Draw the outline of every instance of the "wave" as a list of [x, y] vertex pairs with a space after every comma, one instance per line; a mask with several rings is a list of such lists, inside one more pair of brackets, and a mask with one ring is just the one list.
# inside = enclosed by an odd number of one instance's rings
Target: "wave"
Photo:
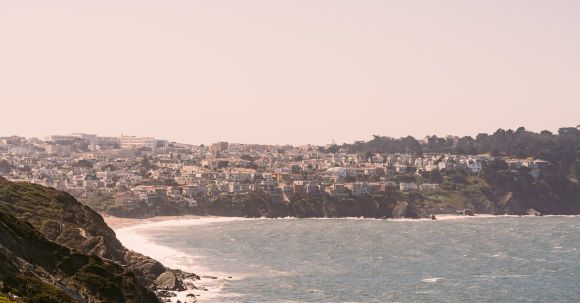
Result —
[[116, 236], [126, 248], [148, 256], [160, 262], [167, 267], [183, 270], [187, 272], [195, 273], [202, 277], [201, 281], [194, 281], [196, 285], [200, 284], [208, 290], [203, 292], [193, 291], [176, 292], [178, 296], [171, 299], [184, 302], [187, 294], [193, 292], [203, 302], [219, 302], [226, 298], [233, 298], [241, 295], [240, 294], [230, 293], [224, 293], [224, 288], [232, 281], [245, 278], [239, 275], [232, 277], [225, 273], [214, 271], [202, 265], [202, 261], [205, 257], [193, 255], [167, 246], [158, 244], [144, 236], [148, 230], [154, 230], [160, 227], [175, 227], [227, 222], [240, 220], [244, 218], [228, 218], [214, 217], [210, 218], [205, 218], [181, 220], [174, 220], [155, 222], [146, 222], [132, 226], [115, 229]]
[[422, 279], [421, 282], [432, 283], [433, 283], [443, 280], [443, 278], [435, 277], [437, 278], [430, 278]]

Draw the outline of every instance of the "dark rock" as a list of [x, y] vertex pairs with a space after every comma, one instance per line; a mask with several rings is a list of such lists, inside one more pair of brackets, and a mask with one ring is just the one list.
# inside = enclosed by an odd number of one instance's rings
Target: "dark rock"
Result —
[[398, 201], [393, 209], [392, 214], [393, 219], [394, 218], [419, 218], [418, 212], [417, 212], [416, 208], [407, 202], [405, 201]]
[[166, 290], [162, 290], [158, 292], [157, 293], [158, 296], [163, 298], [168, 297], [173, 297], [178, 296], [174, 293]]
[[161, 263], [149, 257], [143, 255], [139, 253], [132, 251], [127, 251], [124, 257], [124, 261], [135, 274], [141, 283], [149, 287], [155, 286], [154, 281], [159, 276], [167, 270]]
[[196, 296], [193, 294], [187, 294], [186, 297], [185, 303], [193, 303], [197, 302]]
[[173, 272], [169, 271], [163, 273], [155, 279], [155, 283], [156, 285], [159, 289], [168, 290], [181, 291], [185, 290], [185, 288], [182, 281], [173, 273]]
[[3, 293], [23, 293], [27, 302], [135, 302], [156, 303], [160, 302], [155, 294], [141, 285], [128, 267], [121, 265], [118, 259], [125, 249], [115, 237], [114, 233], [97, 213], [82, 205], [71, 196], [63, 192], [33, 184], [8, 182], [0, 177], [0, 277]]
[[193, 283], [189, 281], [184, 281], [184, 285], [186, 289], [197, 289], [197, 288], [194, 283]]
[[177, 278], [182, 279], [180, 280], [188, 279], [195, 280], [199, 280], [201, 279], [199, 275], [192, 273], [185, 272], [181, 270], [177, 269], [172, 269], [171, 272], [173, 272]]

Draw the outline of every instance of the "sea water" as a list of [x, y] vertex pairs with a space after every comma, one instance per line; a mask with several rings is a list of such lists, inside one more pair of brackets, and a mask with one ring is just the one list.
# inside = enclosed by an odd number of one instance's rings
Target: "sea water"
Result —
[[[198, 298], [200, 302], [580, 302], [580, 217], [549, 216], [545, 217], [492, 217], [446, 220], [300, 219], [274, 219], [214, 220], [202, 225], [203, 219], [186, 222], [164, 222], [131, 228], [132, 237], [167, 249], [163, 261], [171, 265], [217, 273], [220, 295], [204, 297], [202, 292]], [[156, 252], [144, 245], [141, 252], [155, 257]], [[128, 242], [126, 233], [120, 240]]]

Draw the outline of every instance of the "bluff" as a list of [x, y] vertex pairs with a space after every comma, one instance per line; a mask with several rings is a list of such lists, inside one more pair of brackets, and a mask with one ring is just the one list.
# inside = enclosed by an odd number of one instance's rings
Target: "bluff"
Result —
[[291, 196], [287, 201], [283, 201], [279, 198], [275, 198], [264, 192], [254, 192], [246, 195], [229, 195], [207, 200], [199, 200], [199, 207], [195, 210], [198, 214], [205, 215], [251, 217], [266, 217], [270, 218], [285, 217], [310, 218], [325, 217], [329, 218], [350, 217], [382, 218], [405, 217], [416, 218], [417, 214], [413, 209], [412, 203], [406, 203], [401, 215], [395, 210], [396, 206], [400, 208], [402, 196], [396, 192], [392, 192], [385, 195], [361, 197], [332, 197], [324, 194], [308, 196]]
[[162, 274], [175, 276], [180, 281], [186, 278], [199, 278], [195, 275], [182, 272], [165, 267], [158, 261], [125, 248], [116, 237], [114, 231], [108, 227], [100, 215], [78, 201], [67, 193], [38, 185], [27, 183], [16, 183], [0, 178], [0, 211], [13, 216], [38, 231], [46, 239], [89, 256], [93, 256], [112, 261], [126, 267], [126, 269], [134, 275], [139, 285], [152, 289], [164, 288], [154, 282]]
[[152, 302], [159, 302], [155, 294], [139, 284], [135, 276], [129, 269], [114, 262], [80, 252], [56, 243], [47, 239], [30, 224], [17, 218], [3, 210], [0, 210], [0, 299], [9, 297], [14, 302]]

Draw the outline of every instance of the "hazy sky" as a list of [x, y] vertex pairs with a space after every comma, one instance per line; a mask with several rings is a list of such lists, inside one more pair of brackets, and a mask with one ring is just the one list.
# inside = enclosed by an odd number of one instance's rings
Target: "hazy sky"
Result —
[[580, 124], [580, 1], [522, 1], [496, 0], [466, 1], [290, 0], [286, 1], [264, 0], [153, 1], [149, 0], [50, 1], [0, 0], [0, 135], [40, 136], [84, 132], [106, 135], [145, 135], [196, 144], [223, 140], [248, 143], [311, 143], [348, 142], [370, 138], [373, 133], [397, 137], [410, 134], [421, 138], [428, 134], [468, 135], [521, 126], [536, 131]]

